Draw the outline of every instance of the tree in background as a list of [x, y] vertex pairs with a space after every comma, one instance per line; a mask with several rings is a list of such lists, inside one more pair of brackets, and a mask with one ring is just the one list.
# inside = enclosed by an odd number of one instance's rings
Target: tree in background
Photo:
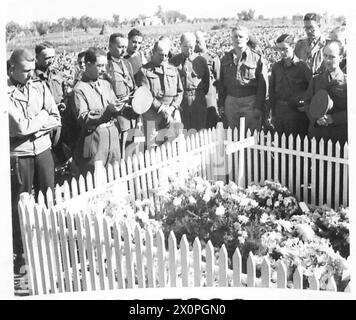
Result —
[[120, 25], [120, 21], [121, 23], [120, 19], [120, 15], [118, 14], [113, 14], [113, 23], [114, 27], [119, 27]]
[[255, 17], [255, 10], [251, 9], [247, 10], [249, 11], [243, 10], [237, 14], [239, 20], [249, 21], [254, 19]]
[[39, 36], [43, 36], [47, 34], [48, 33], [50, 29], [51, 23], [46, 21], [36, 21], [32, 23], [35, 31], [37, 32]]
[[16, 37], [16, 35], [17, 35], [23, 30], [21, 26], [17, 23], [13, 21], [12, 21], [6, 24], [6, 41], [9, 41]]
[[90, 26], [91, 18], [89, 16], [83, 15], [85, 16], [81, 16], [79, 20], [79, 24], [78, 27], [82, 29], [86, 32], [88, 32], [88, 30]]

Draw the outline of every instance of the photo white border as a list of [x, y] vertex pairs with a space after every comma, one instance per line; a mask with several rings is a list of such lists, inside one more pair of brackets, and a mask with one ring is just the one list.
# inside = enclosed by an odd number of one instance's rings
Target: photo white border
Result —
[[[352, 211], [356, 211], [356, 200], [353, 196], [355, 188], [356, 178], [356, 142], [354, 138], [355, 134], [356, 112], [355, 78], [356, 74], [356, 61], [355, 57], [356, 51], [356, 4], [352, 1], [348, 1], [345, 10], [347, 20], [347, 42], [348, 58], [347, 62], [348, 84], [348, 109], [349, 131], [349, 178], [350, 219], [351, 225], [350, 233], [351, 285], [351, 294], [341, 293], [319, 292], [304, 290], [280, 289], [234, 288], [222, 288], [214, 287], [214, 291], [209, 288], [175, 288], [133, 289], [89, 292], [54, 294], [43, 296], [21, 297], [14, 297], [14, 290], [12, 258], [12, 235], [9, 160], [8, 117], [7, 113], [6, 74], [5, 64], [6, 58], [5, 27], [6, 8], [1, 0], [0, 7], [0, 44], [0, 62], [0, 86], [0, 192], [1, 196], [0, 231], [0, 299], [24, 299], [29, 300], [46, 299], [97, 299], [102, 300], [123, 299], [127, 300], [134, 299], [188, 299], [192, 298], [209, 299], [215, 298], [226, 299], [279, 299], [329, 299], [335, 300], [342, 299], [355, 299], [356, 295], [355, 240], [356, 242], [355, 229], [356, 219]], [[306, 13], [308, 9], [300, 8], [295, 11]], [[343, 1], [339, 2], [332, 1], [337, 5], [343, 5]], [[321, 9], [326, 1], [319, 1]]]

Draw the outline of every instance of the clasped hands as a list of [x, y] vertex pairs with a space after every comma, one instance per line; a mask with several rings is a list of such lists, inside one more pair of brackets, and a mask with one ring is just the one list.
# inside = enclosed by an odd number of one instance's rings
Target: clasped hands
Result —
[[331, 115], [324, 115], [324, 116], [316, 120], [316, 123], [320, 126], [328, 126], [328, 125], [333, 123], [333, 119], [332, 119]]

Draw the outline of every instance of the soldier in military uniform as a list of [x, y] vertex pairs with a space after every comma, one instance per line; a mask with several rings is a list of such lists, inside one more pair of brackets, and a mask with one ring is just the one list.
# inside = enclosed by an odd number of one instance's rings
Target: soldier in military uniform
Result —
[[10, 76], [8, 79], [9, 117], [11, 172], [12, 205], [13, 225], [14, 253], [20, 257], [23, 251], [17, 206], [19, 199], [19, 195], [23, 192], [32, 193], [33, 187], [37, 198], [39, 191], [45, 194], [48, 188], [54, 188], [54, 162], [51, 150], [51, 142], [49, 134], [53, 127], [60, 125], [60, 115], [56, 104], [47, 86], [39, 79], [31, 80], [35, 66], [35, 60], [33, 54], [26, 49], [15, 49], [10, 58]]
[[103, 50], [95, 48], [90, 48], [86, 51], [85, 58], [85, 70], [81, 80], [77, 82], [73, 90], [75, 109], [77, 119], [77, 123], [80, 129], [80, 135], [74, 150], [73, 157], [81, 173], [85, 174], [88, 171], [93, 171], [95, 162], [100, 159], [106, 167], [110, 163], [120, 160], [120, 141], [118, 124], [116, 118], [119, 114], [123, 104], [117, 103], [117, 99], [114, 91], [111, 85], [107, 80], [101, 79], [106, 71], [107, 59], [107, 55]]
[[208, 50], [206, 44], [204, 32], [198, 31], [195, 32], [196, 40], [195, 52], [206, 59], [209, 68], [210, 74], [210, 85], [209, 90], [206, 96], [207, 100], [207, 127], [210, 128], [215, 126], [218, 121], [220, 121], [220, 118], [218, 114], [217, 103], [217, 88], [220, 77], [220, 61], [219, 57]]
[[323, 64], [323, 49], [326, 43], [326, 39], [322, 36], [320, 28], [320, 16], [314, 13], [308, 13], [303, 17], [304, 28], [306, 32], [307, 38], [298, 41], [295, 47], [295, 53], [298, 58], [306, 63], [311, 70], [313, 74], [317, 74], [322, 72], [326, 69]]
[[123, 158], [127, 139], [128, 130], [133, 129], [135, 124], [136, 115], [128, 104], [129, 100], [129, 95], [133, 93], [136, 87], [131, 63], [127, 60], [123, 59], [127, 46], [127, 39], [120, 33], [115, 33], [110, 36], [109, 41], [108, 66], [108, 76], [118, 99], [126, 99], [126, 104], [123, 108], [120, 115], [117, 118], [120, 130], [121, 137], [120, 141], [121, 145], [121, 154]]
[[228, 126], [232, 128], [239, 126], [239, 121], [240, 117], [246, 117], [246, 129], [256, 130], [260, 130], [261, 126], [261, 118], [264, 112], [267, 88], [267, 71], [266, 64], [262, 56], [253, 50], [247, 45], [249, 38], [248, 28], [240, 26], [232, 29], [232, 40], [234, 48], [225, 54], [221, 60], [220, 82], [219, 89], [219, 107], [224, 109], [224, 111]]
[[[340, 68], [340, 63], [343, 57], [343, 45], [338, 41], [334, 40], [327, 44], [324, 49], [324, 60], [326, 71], [313, 77], [309, 85], [305, 98], [305, 108], [310, 120], [309, 129], [309, 136], [318, 139], [323, 138], [325, 142], [330, 139], [334, 142], [339, 141], [342, 146], [347, 140], [347, 77]], [[319, 90], [326, 90], [333, 103], [332, 107], [328, 110], [325, 115], [318, 119], [313, 119], [311, 116], [311, 106], [310, 104], [313, 97]]]
[[136, 76], [141, 67], [148, 62], [143, 51], [141, 50], [140, 50], [142, 45], [143, 39], [143, 35], [139, 30], [134, 28], [128, 34], [128, 41], [127, 52], [124, 58], [128, 60], [131, 64], [133, 69], [134, 76]]
[[308, 119], [303, 110], [304, 98], [307, 88], [312, 76], [311, 71], [305, 63], [297, 58], [294, 53], [294, 37], [288, 34], [284, 34], [276, 39], [276, 47], [281, 56], [281, 60], [273, 64], [272, 69], [269, 90], [269, 96], [270, 108], [272, 112], [272, 121], [276, 131], [280, 134], [284, 133], [288, 136], [291, 134], [305, 136], [308, 130]]
[[194, 34], [187, 32], [182, 35], [180, 41], [181, 53], [171, 58], [170, 63], [177, 67], [182, 81], [184, 93], [181, 105], [181, 116], [184, 128], [188, 130], [193, 129], [198, 131], [206, 127], [207, 117], [207, 105], [206, 96], [208, 93], [210, 86], [210, 71], [206, 59], [194, 52], [196, 41]]
[[[53, 45], [49, 42], [46, 41], [35, 46], [35, 50], [36, 56], [35, 77], [45, 82], [53, 96], [61, 115], [65, 112], [66, 106], [66, 97], [68, 85], [62, 72], [55, 68], [53, 65], [55, 57], [55, 50]], [[63, 135], [66, 131], [71, 129], [63, 127], [64, 128], [58, 128], [52, 132], [53, 136], [53, 149], [56, 159], [57, 165], [63, 165], [69, 156], [65, 154], [63, 143]]]
[[149, 147], [163, 143], [166, 138], [170, 138], [176, 136], [180, 127], [180, 114], [179, 110], [183, 96], [183, 86], [178, 71], [176, 67], [168, 63], [169, 44], [165, 40], [160, 40], [155, 43], [153, 50], [153, 54], [150, 62], [143, 66], [143, 68], [139, 71], [137, 79], [137, 85], [149, 88], [154, 99], [151, 108], [143, 114], [143, 122], [147, 145]]

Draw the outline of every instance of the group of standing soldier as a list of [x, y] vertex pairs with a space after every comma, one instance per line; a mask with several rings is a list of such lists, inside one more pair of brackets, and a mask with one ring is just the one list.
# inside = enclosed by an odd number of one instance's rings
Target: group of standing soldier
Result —
[[[240, 26], [233, 28], [231, 33], [233, 48], [220, 59], [208, 51], [203, 32], [185, 33], [180, 38], [181, 52], [172, 57], [170, 40], [164, 36], [154, 43], [151, 57], [147, 58], [140, 49], [144, 38], [138, 29], [131, 30], [127, 37], [120, 33], [113, 33], [109, 38], [108, 52], [98, 48], [90, 48], [78, 55], [78, 67], [74, 87], [68, 86], [61, 72], [53, 67], [55, 50], [52, 44], [45, 42], [35, 46], [35, 56], [27, 49], [15, 49], [9, 59], [8, 72], [11, 171], [14, 239], [15, 255], [22, 251], [17, 208], [20, 193], [35, 190], [36, 196], [54, 187], [54, 165], [71, 159], [78, 172], [83, 174], [94, 169], [94, 164], [98, 159], [107, 165], [125, 156], [126, 147], [133, 140], [130, 132], [140, 120], [129, 104], [136, 88], [143, 86], [150, 90], [153, 100], [151, 107], [141, 115], [147, 148], [157, 145], [177, 136], [183, 130], [198, 130], [214, 126], [223, 119], [225, 125], [233, 128], [238, 126], [240, 117], [246, 117], [246, 127], [251, 130], [259, 130], [270, 111], [275, 130], [279, 133], [307, 135], [328, 138], [342, 142], [347, 141], [347, 117], [345, 48], [340, 27], [334, 30], [331, 41], [327, 42], [321, 35], [319, 17], [315, 14], [307, 14], [304, 18], [304, 27], [308, 38], [295, 42], [293, 35], [283, 34], [276, 39], [276, 48], [280, 52], [281, 60], [273, 64], [270, 76], [262, 52], [252, 46], [248, 28]], [[322, 117], [315, 119], [311, 116], [310, 105], [314, 94], [323, 88], [333, 101], [333, 106]]]

